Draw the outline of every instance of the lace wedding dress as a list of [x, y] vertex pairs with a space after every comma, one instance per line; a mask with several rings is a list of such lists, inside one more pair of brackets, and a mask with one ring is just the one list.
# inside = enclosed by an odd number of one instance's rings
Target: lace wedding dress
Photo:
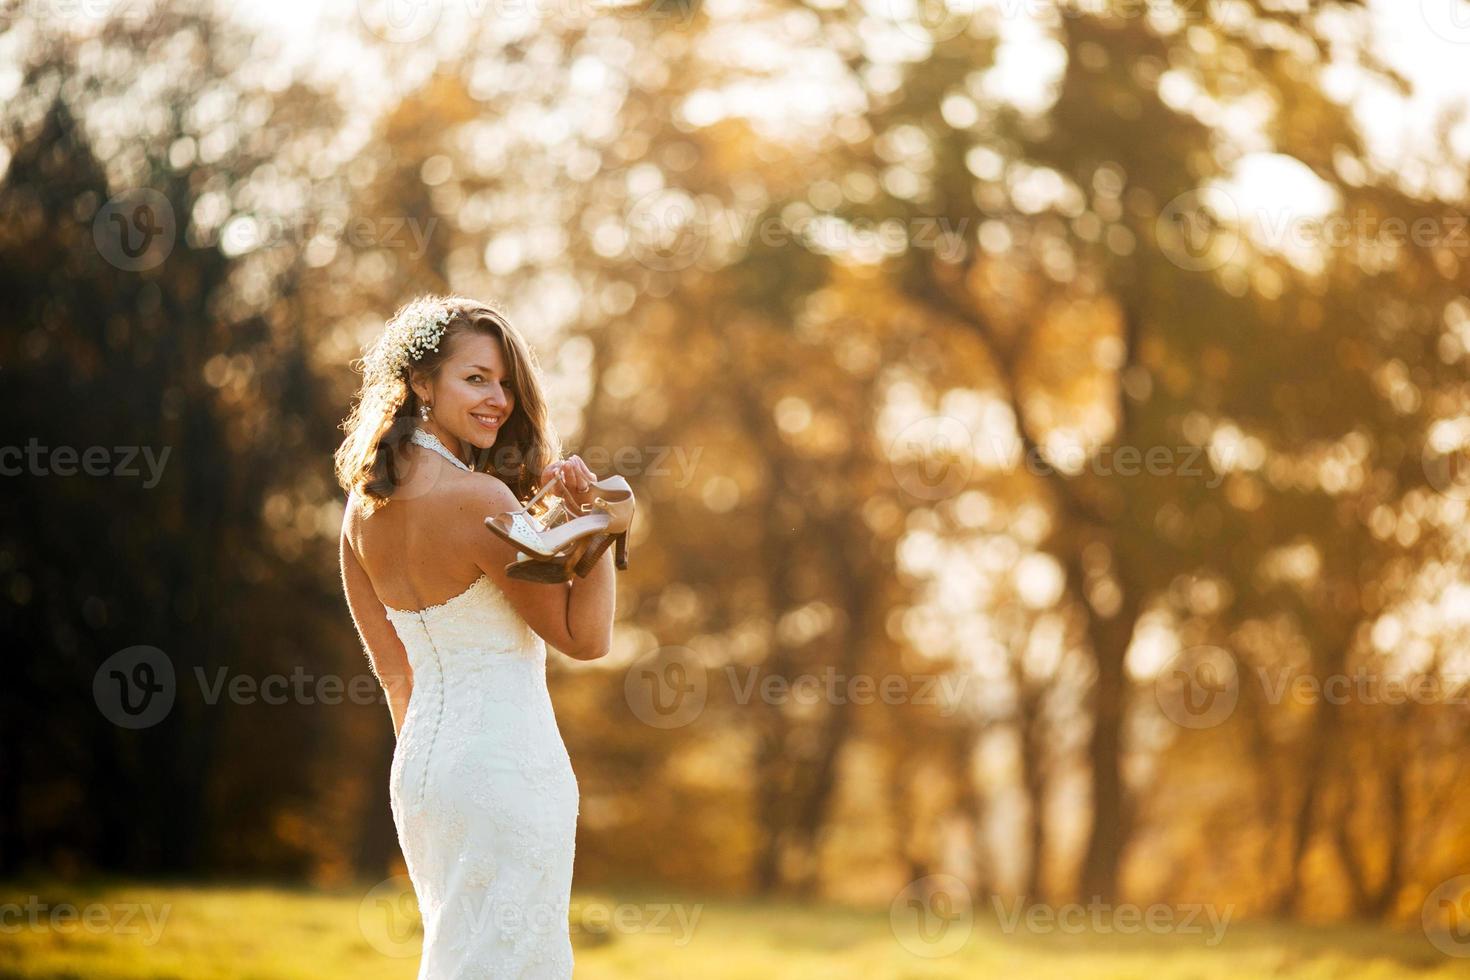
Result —
[[[545, 680], [546, 646], [489, 578], [482, 575], [464, 593], [420, 611], [386, 610], [408, 654], [414, 677], [411, 699], [391, 764], [390, 798], [399, 840], [419, 905], [425, 931], [419, 980], [570, 978], [574, 967], [567, 923], [580, 792], [557, 725]], [[431, 435], [419, 429], [412, 440], [467, 468]]]

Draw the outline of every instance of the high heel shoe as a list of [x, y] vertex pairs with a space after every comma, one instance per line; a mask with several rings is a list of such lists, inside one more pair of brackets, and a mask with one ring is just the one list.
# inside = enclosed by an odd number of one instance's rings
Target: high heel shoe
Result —
[[595, 568], [598, 561], [609, 546], [618, 545], [615, 555], [615, 568], [622, 571], [628, 569], [626, 535], [598, 534], [589, 539], [582, 539], [587, 542], [584, 552], [576, 546], [552, 559], [543, 559], [518, 552], [518, 560], [504, 566], [509, 577], [541, 583], [557, 583], [569, 581], [573, 574], [585, 578]]
[[523, 509], [485, 518], [488, 529], [531, 558], [570, 566], [584, 576], [610, 543], [617, 543], [616, 566], [623, 569], [627, 567], [626, 533], [631, 524], [635, 503], [631, 488], [623, 476], [615, 475], [592, 484], [598, 492], [592, 503], [580, 505], [583, 515], [548, 529], [531, 520]]
[[517, 551], [517, 561], [506, 564], [505, 569], [509, 577], [538, 583], [551, 584], [569, 581], [574, 574], [584, 578], [595, 566], [602, 554], [611, 543], [611, 535], [598, 534], [584, 539], [552, 559], [543, 559]]
[[[579, 546], [554, 559], [547, 560], [527, 555], [523, 552], [517, 551], [517, 560], [504, 566], [510, 578], [549, 584], [570, 580], [572, 572], [570, 559], [576, 559], [582, 553]], [[557, 515], [566, 512], [565, 500], [539, 517], [532, 513], [533, 506], [555, 486], [561, 486], [561, 478], [557, 476], [550, 480], [522, 507], [505, 513], [509, 515], [520, 515], [540, 532], [553, 525]]]

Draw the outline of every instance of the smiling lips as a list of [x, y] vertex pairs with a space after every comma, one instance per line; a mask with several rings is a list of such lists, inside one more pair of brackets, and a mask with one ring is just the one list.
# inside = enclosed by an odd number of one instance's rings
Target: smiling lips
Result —
[[487, 429], [493, 430], [497, 430], [503, 419], [499, 414], [483, 414], [471, 413], [472, 417], [482, 426]]

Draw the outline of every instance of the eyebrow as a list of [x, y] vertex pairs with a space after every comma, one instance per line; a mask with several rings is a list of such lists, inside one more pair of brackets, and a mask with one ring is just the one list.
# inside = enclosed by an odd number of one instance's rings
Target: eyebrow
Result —
[[473, 364], [468, 367], [487, 373], [495, 373], [491, 368], [481, 365]]

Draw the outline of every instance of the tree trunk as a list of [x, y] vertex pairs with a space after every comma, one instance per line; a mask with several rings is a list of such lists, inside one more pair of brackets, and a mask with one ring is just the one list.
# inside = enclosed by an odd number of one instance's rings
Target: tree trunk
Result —
[[1028, 902], [1045, 902], [1045, 873], [1046, 829], [1045, 798], [1047, 776], [1041, 712], [1042, 696], [1040, 691], [1024, 688], [1020, 671], [1013, 669], [1012, 674], [1021, 693], [1018, 702], [1019, 713], [1018, 722], [1021, 750], [1021, 783], [1027, 797], [1029, 813], [1026, 831], [1027, 865], [1023, 894]]
[[[790, 839], [792, 845], [806, 849], [812, 858], [796, 885], [799, 894], [810, 894], [814, 889], [818, 872], [816, 848], [818, 835], [826, 820], [830, 802], [835, 789], [838, 766], [851, 731], [854, 704], [845, 696], [828, 705], [826, 715], [819, 723], [816, 756], [810, 766], [802, 765], [801, 770], [811, 775], [798, 804]], [[862, 638], [873, 635], [869, 612], [873, 607], [874, 579], [867, 572], [872, 563], [863, 555], [853, 562], [845, 561], [841, 551], [844, 542], [839, 527], [824, 539], [834, 547], [834, 564], [842, 574], [846, 628], [838, 640], [838, 654], [835, 669], [839, 678], [852, 678], [860, 669], [865, 649]], [[858, 547], [865, 546], [866, 539], [858, 539]]]
[[1126, 702], [1126, 689], [1123, 665], [1132, 624], [1131, 620], [1114, 628], [1102, 625], [1092, 633], [1097, 674], [1093, 703], [1093, 727], [1088, 743], [1087, 756], [1092, 776], [1092, 812], [1080, 881], [1082, 897], [1111, 903], [1117, 899], [1119, 871], [1128, 836], [1128, 815], [1121, 769], [1122, 727]]
[[[1287, 878], [1273, 909], [1279, 915], [1289, 916], [1294, 914], [1302, 898], [1304, 861], [1311, 842], [1315, 817], [1340, 729], [1340, 710], [1319, 693], [1313, 703], [1305, 747], [1301, 759], [1301, 792], [1290, 820], [1288, 853], [1286, 861]], [[1354, 630], [1346, 629], [1329, 636], [1317, 649], [1321, 651], [1314, 666], [1319, 692], [1327, 677], [1345, 672], [1349, 638]]]

